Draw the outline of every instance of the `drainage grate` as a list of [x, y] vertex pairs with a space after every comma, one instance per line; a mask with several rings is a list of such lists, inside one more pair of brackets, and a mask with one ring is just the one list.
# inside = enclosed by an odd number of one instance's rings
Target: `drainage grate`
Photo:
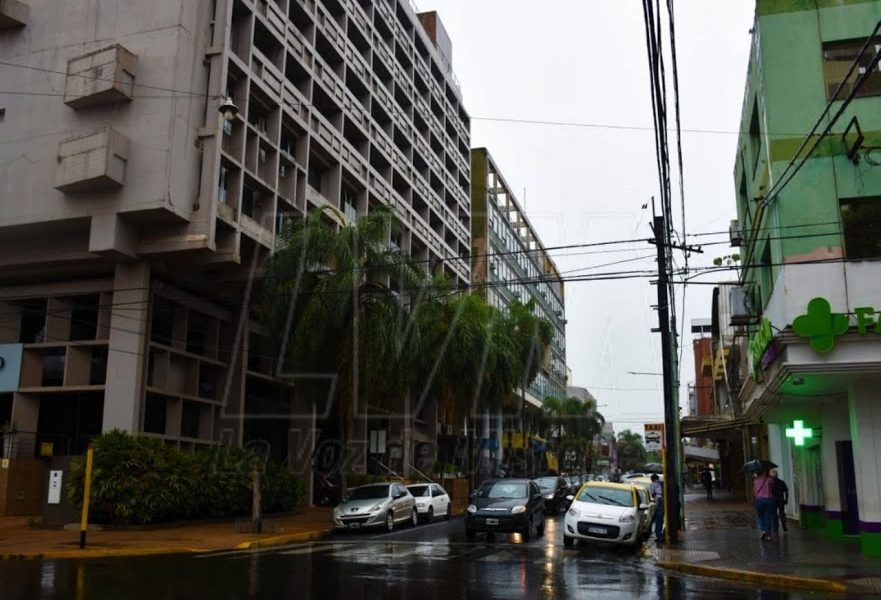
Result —
[[681, 550], [657, 548], [653, 548], [651, 553], [656, 560], [663, 562], [673, 561], [678, 562], [696, 562], [718, 560], [721, 558], [719, 553], [710, 551]]
[[874, 592], [881, 593], [881, 578], [877, 577], [865, 577], [867, 578], [851, 579], [846, 582], [850, 585], [855, 585], [870, 590]]

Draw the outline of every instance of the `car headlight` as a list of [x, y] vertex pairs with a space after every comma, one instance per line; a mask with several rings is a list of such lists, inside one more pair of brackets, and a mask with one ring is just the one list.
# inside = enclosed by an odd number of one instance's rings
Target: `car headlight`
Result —
[[632, 515], [624, 515], [619, 518], [619, 523], [632, 523], [635, 521], [635, 517]]
[[581, 512], [580, 511], [580, 510], [574, 507], [573, 507], [569, 509], [568, 514], [573, 517], [580, 517]]
[[383, 503], [379, 503], [370, 508], [368, 512], [375, 512], [381, 510], [383, 506]]
[[525, 505], [519, 505], [512, 508], [511, 511], [512, 514], [518, 514], [526, 512], [527, 509]]
[[554, 494], [552, 493], [544, 496], [546, 500], [551, 500], [554, 498]]
[[476, 506], [472, 504], [467, 507], [467, 512], [472, 514], [477, 512], [477, 510], [478, 510]]
[[339, 508], [338, 506], [334, 508], [333, 513], [335, 517], [339, 516], [341, 511], [340, 510], [340, 506]]

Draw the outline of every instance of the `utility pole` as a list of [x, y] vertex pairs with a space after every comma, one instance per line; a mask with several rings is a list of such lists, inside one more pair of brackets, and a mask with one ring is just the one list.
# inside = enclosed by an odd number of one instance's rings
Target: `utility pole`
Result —
[[667, 543], [677, 543], [680, 526], [681, 505], [680, 500], [679, 456], [678, 422], [679, 414], [674, 387], [674, 362], [673, 341], [671, 331], [669, 297], [669, 281], [667, 263], [668, 250], [670, 246], [664, 216], [654, 216], [653, 225], [654, 239], [650, 242], [655, 244], [657, 249], [658, 279], [657, 283], [659, 327], [662, 343], [663, 389], [665, 424], [665, 449], [663, 458], [664, 476], [663, 487], [664, 511]]

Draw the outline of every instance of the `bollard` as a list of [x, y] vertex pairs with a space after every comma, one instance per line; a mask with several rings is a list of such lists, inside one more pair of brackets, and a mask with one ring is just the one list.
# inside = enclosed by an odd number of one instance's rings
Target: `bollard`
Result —
[[94, 450], [90, 443], [86, 453], [86, 461], [84, 477], [84, 485], [82, 511], [80, 527], [80, 533], [79, 548], [84, 549], [86, 545], [86, 539], [91, 486], [91, 481], [93, 465], [93, 460]]

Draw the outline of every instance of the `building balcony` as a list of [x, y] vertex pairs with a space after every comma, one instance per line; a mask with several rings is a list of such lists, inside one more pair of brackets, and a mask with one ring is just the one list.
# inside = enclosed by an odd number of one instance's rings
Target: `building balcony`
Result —
[[137, 56], [118, 44], [107, 48], [103, 48], [72, 59], [68, 62], [64, 98], [64, 103], [76, 110], [90, 107], [131, 101], [137, 65]]
[[0, 31], [4, 30], [20, 28], [26, 26], [29, 19], [29, 8], [27, 4], [18, 0], [0, 0]]
[[59, 146], [58, 155], [59, 164], [56, 170], [55, 188], [63, 192], [99, 191], [124, 186], [129, 146], [129, 140], [113, 128], [106, 128], [96, 132], [63, 141]]

